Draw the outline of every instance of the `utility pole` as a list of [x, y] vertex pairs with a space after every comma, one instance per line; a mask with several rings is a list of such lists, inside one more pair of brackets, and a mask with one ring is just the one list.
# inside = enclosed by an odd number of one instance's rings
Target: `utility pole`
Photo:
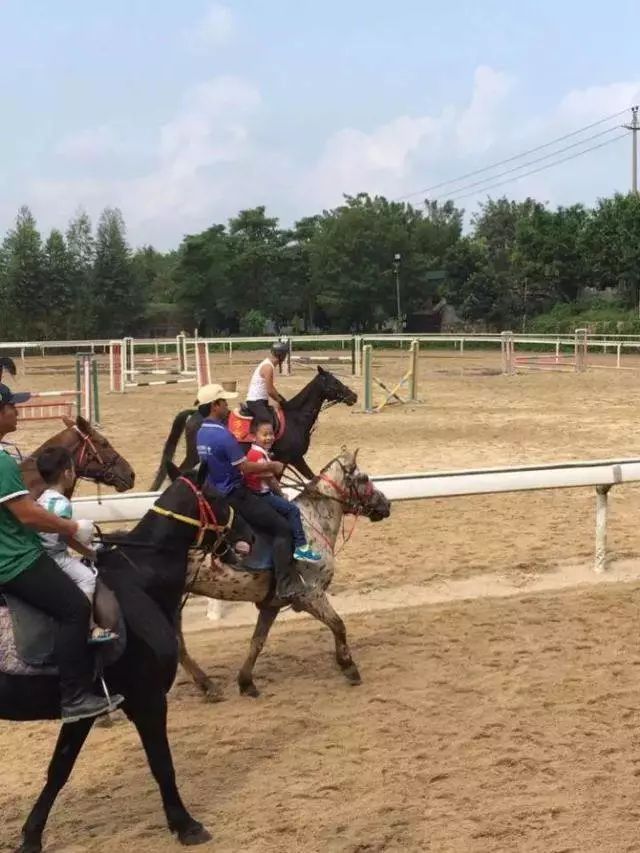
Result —
[[395, 273], [397, 312], [397, 332], [399, 335], [402, 331], [401, 306], [400, 287], [400, 273], [401, 253], [395, 253], [394, 256], [393, 268]]
[[640, 124], [638, 121], [638, 106], [632, 106], [632, 119], [630, 125], [624, 125], [624, 127], [632, 132], [632, 192], [637, 195], [638, 193], [638, 171], [637, 148], [637, 134], [640, 129]]

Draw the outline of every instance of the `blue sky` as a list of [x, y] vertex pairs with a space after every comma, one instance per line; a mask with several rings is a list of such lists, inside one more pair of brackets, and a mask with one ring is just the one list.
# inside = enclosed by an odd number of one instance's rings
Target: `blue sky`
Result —
[[[632, 1], [523, 0], [513, 7], [502, 0], [399, 1], [230, 0], [224, 4], [199, 0], [111, 0], [107, 4], [64, 0], [0, 0], [0, 74], [4, 131], [0, 139], [0, 233], [10, 226], [19, 204], [30, 204], [43, 229], [63, 225], [80, 205], [94, 217], [105, 204], [122, 207], [133, 244], [151, 242], [162, 248], [174, 247], [184, 235], [231, 216], [240, 208], [263, 203], [286, 223], [340, 202], [342, 192], [371, 191], [397, 197], [493, 162], [597, 120], [639, 100], [640, 74], [635, 33], [640, 16]], [[599, 195], [628, 187], [630, 148], [627, 140], [495, 191], [518, 197], [531, 193], [554, 204], [592, 201]], [[482, 194], [463, 201], [472, 210]]]

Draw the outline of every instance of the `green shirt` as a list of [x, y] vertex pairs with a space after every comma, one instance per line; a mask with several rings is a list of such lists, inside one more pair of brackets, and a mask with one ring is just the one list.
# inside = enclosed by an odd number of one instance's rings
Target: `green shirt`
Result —
[[12, 499], [29, 494], [16, 461], [5, 451], [0, 448], [0, 585], [14, 578], [34, 563], [43, 552], [42, 544], [37, 533], [24, 526], [8, 509], [5, 504]]

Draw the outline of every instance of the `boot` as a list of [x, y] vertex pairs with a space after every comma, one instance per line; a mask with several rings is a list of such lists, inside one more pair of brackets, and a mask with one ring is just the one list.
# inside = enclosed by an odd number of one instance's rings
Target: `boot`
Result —
[[119, 694], [111, 695], [111, 702], [105, 697], [92, 694], [79, 689], [63, 697], [61, 711], [61, 719], [63, 723], [72, 723], [80, 720], [99, 716], [115, 709], [124, 701], [124, 697]]
[[280, 574], [276, 574], [276, 582], [275, 595], [279, 600], [289, 601], [305, 594], [307, 590], [306, 584], [300, 575], [292, 567], [288, 572]]

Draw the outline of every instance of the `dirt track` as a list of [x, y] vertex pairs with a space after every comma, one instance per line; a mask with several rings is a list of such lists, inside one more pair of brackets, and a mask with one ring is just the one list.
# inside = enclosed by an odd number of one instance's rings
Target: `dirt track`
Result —
[[[237, 698], [233, 681], [250, 636], [248, 626], [190, 631], [190, 649], [226, 686], [228, 702], [203, 706], [190, 684], [180, 680], [171, 698], [172, 741], [183, 797], [214, 833], [220, 851], [456, 851], [640, 851], [638, 792], [640, 768], [636, 719], [639, 702], [638, 582], [531, 593], [526, 586], [569, 566], [589, 567], [593, 549], [593, 497], [588, 489], [395, 505], [391, 521], [374, 526], [362, 521], [341, 555], [335, 591], [346, 597], [389, 589], [389, 600], [402, 588], [440, 588], [494, 573], [525, 591], [511, 598], [485, 598], [481, 583], [474, 599], [350, 615], [346, 622], [365, 684], [349, 689], [333, 666], [329, 633], [306, 619], [277, 624], [255, 674], [264, 694], [258, 701]], [[610, 372], [583, 375], [471, 376], [430, 372], [422, 381], [423, 405], [365, 417], [337, 407], [324, 415], [310, 456], [317, 465], [343, 445], [360, 445], [362, 468], [373, 473], [639, 455], [636, 423], [640, 386], [634, 374]], [[122, 725], [95, 733], [50, 821], [48, 851], [150, 851], [178, 849], [166, 832], [158, 797], [132, 730]], [[140, 390], [121, 399], [104, 395], [104, 429], [140, 473], [138, 488], [145, 488], [173, 412], [191, 402], [194, 393], [183, 386]], [[3, 771], [0, 781], [0, 849], [9, 849], [36, 793], [55, 738], [54, 725], [2, 725]], [[639, 554], [640, 489], [626, 485], [613, 494], [609, 549], [616, 560]], [[390, 380], [402, 373], [400, 363], [381, 358], [376, 373]], [[52, 430], [29, 427], [22, 442], [27, 449]], [[450, 359], [423, 359], [424, 368], [452, 369]], [[224, 367], [220, 378], [242, 378], [247, 370]], [[286, 389], [298, 387], [308, 372], [283, 381]], [[28, 384], [51, 388], [57, 385], [40, 377]], [[193, 628], [206, 625], [195, 606]], [[150, 440], [149, 427], [158, 422], [158, 440]]]

